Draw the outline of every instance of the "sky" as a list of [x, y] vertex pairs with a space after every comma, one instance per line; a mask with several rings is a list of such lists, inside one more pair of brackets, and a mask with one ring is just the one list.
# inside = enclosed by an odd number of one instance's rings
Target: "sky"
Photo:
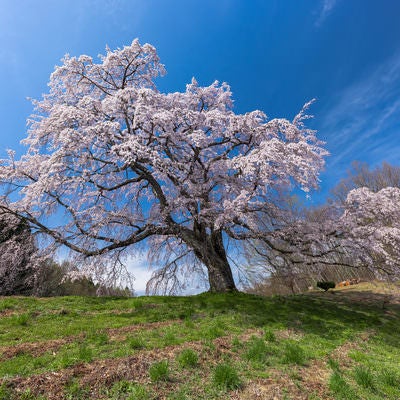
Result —
[[[239, 113], [260, 109], [271, 118], [293, 118], [307, 101], [316, 98], [310, 112], [315, 116], [308, 126], [318, 131], [318, 137], [325, 142], [330, 154], [320, 178], [320, 189], [311, 195], [310, 204], [322, 203], [338, 180], [344, 177], [353, 160], [363, 161], [374, 167], [385, 161], [395, 165], [400, 165], [400, 1], [394, 0], [126, 0], [0, 0], [0, 158], [6, 157], [6, 149], [15, 149], [20, 156], [26, 149], [19, 143], [26, 135], [26, 120], [33, 111], [29, 98], [37, 99], [47, 92], [48, 77], [65, 54], [76, 55], [87, 54], [94, 57], [105, 52], [106, 44], [112, 49], [130, 44], [134, 38], [154, 45], [167, 70], [167, 75], [158, 80], [158, 89], [164, 92], [183, 91], [194, 76], [201, 85], [208, 85], [215, 80], [227, 82], [231, 87], [235, 103], [235, 111]], [[137, 285], [142, 287], [150, 272], [143, 270], [137, 277]], [[137, 259], [135, 265], [138, 270], [143, 262]]]

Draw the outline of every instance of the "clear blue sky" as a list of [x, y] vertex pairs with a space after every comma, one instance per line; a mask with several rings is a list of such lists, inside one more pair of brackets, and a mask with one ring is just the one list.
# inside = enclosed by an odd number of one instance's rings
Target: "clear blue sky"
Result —
[[106, 44], [113, 48], [129, 44], [136, 37], [155, 46], [169, 73], [158, 82], [161, 91], [182, 91], [193, 76], [204, 86], [216, 79], [228, 82], [232, 88], [237, 113], [261, 108], [270, 117], [293, 117], [309, 99], [318, 99], [310, 111], [316, 116], [310, 125], [319, 131], [319, 137], [326, 141], [331, 155], [321, 179], [321, 192], [313, 196], [314, 203], [321, 201], [354, 160], [367, 161], [372, 167], [385, 161], [400, 165], [400, 0], [56, 0], [0, 0], [0, 157], [5, 156], [5, 148], [15, 148], [20, 155], [23, 149], [18, 142], [25, 137], [27, 116], [33, 111], [27, 97], [38, 98], [46, 92], [49, 75], [65, 53], [96, 55], [103, 52]]
[[0, 0], [0, 155], [7, 148], [17, 148], [19, 155], [23, 150], [19, 143], [26, 133], [25, 122], [33, 108], [27, 98], [37, 98], [47, 91], [48, 76], [65, 53], [96, 55], [103, 52], [106, 44], [113, 48], [129, 44], [136, 37], [155, 46], [169, 74], [158, 82], [162, 91], [181, 91], [194, 75], [201, 84], [207, 85], [216, 79], [231, 84], [237, 113], [260, 108], [271, 117], [293, 117], [309, 99], [318, 98], [311, 111], [316, 116], [311, 124], [325, 141], [330, 152], [326, 170], [321, 176], [321, 193], [313, 196], [318, 202], [344, 173], [354, 159], [365, 161], [373, 166], [384, 161], [400, 165], [400, 1], [394, 0], [168, 0]]

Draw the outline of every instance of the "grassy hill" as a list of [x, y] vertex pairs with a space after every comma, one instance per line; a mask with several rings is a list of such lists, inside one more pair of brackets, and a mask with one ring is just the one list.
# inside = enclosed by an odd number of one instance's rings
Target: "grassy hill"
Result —
[[0, 297], [0, 399], [48, 399], [269, 399], [400, 399], [400, 297], [394, 288], [383, 285], [360, 284], [339, 291], [292, 296], [266, 298], [241, 293], [221, 295], [204, 294], [188, 297], [90, 298], [77, 297], [47, 298]]

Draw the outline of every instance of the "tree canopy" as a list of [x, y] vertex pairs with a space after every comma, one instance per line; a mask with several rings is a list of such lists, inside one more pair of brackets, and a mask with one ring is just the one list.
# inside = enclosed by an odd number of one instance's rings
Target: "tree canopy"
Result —
[[260, 214], [271, 221], [279, 215], [279, 204], [275, 201], [280, 187], [294, 184], [305, 191], [317, 187], [319, 174], [327, 152], [312, 130], [305, 127], [307, 104], [293, 120], [279, 119], [268, 120], [264, 112], [258, 110], [240, 114], [234, 113], [231, 90], [227, 84], [215, 82], [203, 88], [193, 79], [184, 92], [160, 93], [155, 86], [155, 78], [166, 73], [153, 46], [134, 40], [131, 45], [113, 51], [108, 48], [97, 64], [90, 56], [71, 57], [67, 55], [51, 75], [49, 84], [50, 92], [34, 103], [37, 112], [29, 120], [29, 133], [23, 143], [28, 146], [27, 152], [18, 161], [10, 151], [10, 159], [3, 161], [0, 178], [7, 188], [3, 209], [25, 218], [36, 230], [50, 236], [55, 243], [66, 246], [89, 260], [99, 256], [107, 257], [107, 263], [115, 265], [135, 250], [135, 245], [146, 242], [152, 255], [158, 254], [165, 263], [155, 274], [153, 283], [172, 278], [170, 289], [177, 289], [176, 275], [179, 268], [188, 267], [201, 271], [205, 266], [211, 291], [236, 290], [225, 248], [227, 237], [236, 240], [258, 237]]

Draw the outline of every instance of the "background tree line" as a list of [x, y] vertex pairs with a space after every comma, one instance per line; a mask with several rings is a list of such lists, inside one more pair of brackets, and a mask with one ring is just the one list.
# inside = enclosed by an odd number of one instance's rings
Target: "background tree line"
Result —
[[38, 247], [27, 222], [10, 215], [4, 214], [0, 218], [0, 296], [17, 295], [28, 296], [32, 295], [42, 297], [75, 295], [80, 296], [132, 296], [132, 291], [127, 288], [113, 287], [94, 283], [92, 278], [79, 274], [78, 268], [71, 262], [67, 260], [58, 262], [49, 257], [45, 258], [38, 255]]

